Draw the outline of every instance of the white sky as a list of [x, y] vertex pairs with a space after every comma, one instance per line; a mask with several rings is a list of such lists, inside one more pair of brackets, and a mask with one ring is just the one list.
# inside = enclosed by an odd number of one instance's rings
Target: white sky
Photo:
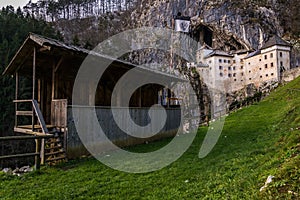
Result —
[[[5, 7], [8, 5], [10, 5], [14, 6], [15, 9], [20, 6], [22, 8], [30, 1], [28, 0], [0, 0], [0, 8]], [[36, 2], [36, 0], [32, 0], [32, 2]]]

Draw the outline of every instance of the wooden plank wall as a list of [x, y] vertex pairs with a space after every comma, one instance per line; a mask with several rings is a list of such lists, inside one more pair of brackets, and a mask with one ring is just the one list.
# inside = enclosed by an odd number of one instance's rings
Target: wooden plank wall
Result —
[[[116, 144], [121, 147], [134, 145], [156, 140], [168, 137], [174, 136], [177, 132], [178, 128], [180, 125], [180, 121], [181, 109], [167, 109], [167, 121], [162, 131], [158, 134], [150, 138], [143, 139], [139, 138], [135, 138], [131, 136], [126, 134], [121, 130], [119, 128], [115, 122], [114, 122], [112, 113], [110, 108], [98, 107], [97, 106], [96, 111], [100, 125], [105, 132], [107, 137]], [[101, 142], [104, 139], [99, 138], [99, 131], [97, 131], [96, 122], [93, 122], [92, 117], [91, 118], [93, 109], [90, 107], [72, 107], [74, 108], [68, 108], [68, 140], [67, 142], [68, 150], [67, 154], [69, 158], [75, 158], [79, 157], [88, 153], [82, 144], [75, 127], [74, 121], [78, 122], [82, 121], [87, 133], [89, 133], [89, 141], [100, 141], [98, 145], [102, 145], [104, 150], [106, 150], [106, 144]], [[134, 121], [141, 126], [146, 125], [150, 121], [147, 108], [130, 108], [130, 113]], [[85, 115], [80, 115], [79, 114], [80, 118], [74, 119], [72, 116], [72, 109], [76, 112], [79, 112], [84, 109], [88, 113]], [[125, 108], [119, 108], [120, 117], [125, 116]]]
[[66, 99], [63, 99], [59, 100], [52, 100], [51, 107], [51, 125], [55, 125], [57, 127], [63, 128], [67, 126], [67, 101]]

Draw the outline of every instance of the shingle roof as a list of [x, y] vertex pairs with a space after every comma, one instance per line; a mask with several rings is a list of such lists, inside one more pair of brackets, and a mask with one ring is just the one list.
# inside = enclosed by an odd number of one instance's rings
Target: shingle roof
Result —
[[257, 51], [251, 53], [247, 55], [244, 59], [246, 59], [260, 54], [261, 52], [261, 50], [257, 50]]
[[62, 42], [55, 39], [49, 38], [39, 35], [32, 33], [31, 32], [11, 61], [2, 74], [3, 75], [13, 75], [23, 61], [24, 58], [25, 60], [30, 49], [36, 45], [47, 47], [55, 47], [59, 49], [60, 50], [65, 50], [67, 51], [76, 53], [77, 54], [73, 56], [80, 55], [86, 57], [87, 55], [91, 55], [99, 57], [113, 62], [127, 66], [131, 68], [135, 68], [146, 72], [153, 73], [164, 76], [172, 78], [176, 80], [183, 81], [187, 81], [183, 79], [182, 78], [175, 75], [156, 70], [152, 69], [142, 66], [133, 64], [129, 62], [122, 60], [116, 59], [112, 57], [98, 53], [99, 52], [92, 51], [82, 48], [71, 45], [68, 45]]
[[283, 40], [283, 39], [276, 35], [273, 36], [267, 40], [261, 49], [265, 49], [275, 45], [286, 46], [290, 46], [292, 45], [287, 42]]
[[233, 57], [233, 55], [231, 55], [221, 50], [215, 50], [209, 54], [204, 58], [206, 58], [214, 56], [220, 56], [229, 57]]

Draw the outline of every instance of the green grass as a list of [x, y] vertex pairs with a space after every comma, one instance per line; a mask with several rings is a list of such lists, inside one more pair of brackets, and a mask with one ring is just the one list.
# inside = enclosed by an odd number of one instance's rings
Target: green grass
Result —
[[[44, 167], [39, 171], [20, 177], [11, 176], [0, 174], [0, 198], [5, 199], [294, 199], [300, 198], [296, 193], [300, 194], [300, 130], [296, 130], [300, 125], [300, 95], [299, 91], [289, 89], [300, 89], [300, 78], [284, 86], [279, 88], [263, 101], [238, 111], [228, 116], [221, 136], [217, 144], [210, 154], [202, 160], [198, 158], [199, 150], [207, 129], [201, 128], [193, 144], [181, 158], [169, 166], [159, 171], [143, 174], [132, 174], [116, 171], [91, 158], [74, 161], [55, 167]], [[167, 140], [129, 148], [136, 152], [143, 152], [158, 148], [170, 141]], [[264, 192], [259, 192], [269, 174], [275, 176], [272, 182]]]

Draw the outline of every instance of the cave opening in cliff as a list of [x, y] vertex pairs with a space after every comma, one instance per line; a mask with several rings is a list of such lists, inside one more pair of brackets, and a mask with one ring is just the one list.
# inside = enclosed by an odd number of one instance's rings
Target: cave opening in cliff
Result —
[[200, 25], [193, 31], [192, 36], [193, 38], [202, 45], [206, 44], [207, 45], [211, 47], [213, 46], [213, 31], [208, 27], [204, 25]]

